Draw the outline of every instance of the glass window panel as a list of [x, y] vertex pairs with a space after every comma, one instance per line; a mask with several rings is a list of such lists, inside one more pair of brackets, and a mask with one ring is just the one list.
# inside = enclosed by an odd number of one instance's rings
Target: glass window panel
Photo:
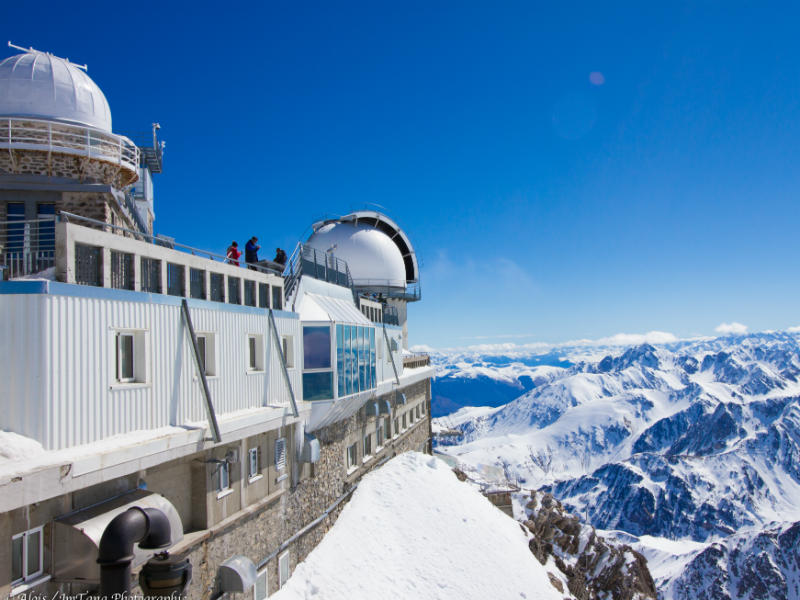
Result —
[[255, 370], [257, 365], [256, 356], [256, 338], [252, 336], [248, 337], [249, 359], [249, 365], [250, 369]]
[[330, 326], [308, 326], [303, 328], [304, 356], [304, 369], [310, 369], [331, 368], [331, 338]]
[[368, 386], [366, 380], [366, 350], [365, 327], [358, 327], [358, 353], [359, 369], [358, 373], [360, 390], [366, 390]]
[[376, 349], [375, 328], [369, 328], [369, 369], [370, 387], [374, 388], [377, 384], [376, 377]]
[[12, 563], [11, 567], [12, 575], [12, 582], [20, 580], [23, 578], [22, 568], [23, 560], [23, 537], [21, 536], [12, 539]]
[[338, 380], [337, 387], [338, 397], [346, 396], [345, 371], [344, 344], [344, 329], [343, 325], [337, 325], [336, 328], [337, 352], [336, 356], [337, 364], [337, 376]]
[[27, 535], [27, 570], [26, 577], [34, 575], [40, 571], [41, 551], [41, 531], [37, 531]]
[[127, 381], [133, 379], [134, 375], [134, 368], [133, 364], [134, 356], [134, 350], [133, 346], [134, 338], [133, 334], [118, 334], [118, 380], [123, 381]]
[[255, 282], [250, 280], [244, 280], [244, 304], [248, 306], [256, 306], [256, 293]]
[[175, 296], [185, 296], [185, 266], [171, 263], [167, 263], [167, 294]]
[[259, 308], [269, 308], [269, 285], [265, 283], [259, 283]]
[[223, 302], [225, 298], [224, 287], [224, 275], [217, 273], [210, 273], [210, 296], [212, 301]]
[[205, 278], [205, 271], [198, 269], [190, 268], [190, 295], [192, 298], [205, 299], [206, 295], [205, 289], [206, 285]]
[[326, 371], [322, 372], [303, 373], [303, 398], [308, 401], [315, 400], [327, 400], [333, 398], [332, 371]]
[[205, 373], [206, 369], [206, 336], [197, 336], [197, 343], [200, 359], [202, 369]]
[[22, 251], [24, 246], [25, 218], [25, 203], [7, 203], [7, 218], [9, 222], [7, 225], [7, 238], [6, 251]]
[[282, 310], [283, 306], [282, 305], [282, 288], [279, 286], [272, 286], [272, 308], [276, 310]]
[[346, 353], [346, 367], [347, 389], [347, 393], [350, 394], [357, 392], [357, 388], [354, 375], [355, 371], [355, 355], [353, 333], [354, 327], [348, 325], [346, 328], [345, 339], [347, 344]]

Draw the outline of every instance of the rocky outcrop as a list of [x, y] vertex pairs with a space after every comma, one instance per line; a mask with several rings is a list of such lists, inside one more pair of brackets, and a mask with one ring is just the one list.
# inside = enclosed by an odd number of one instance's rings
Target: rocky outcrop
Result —
[[643, 556], [628, 546], [612, 544], [596, 534], [594, 528], [580, 523], [579, 519], [565, 510], [562, 504], [550, 494], [532, 491], [526, 506], [526, 518], [524, 525], [532, 535], [528, 545], [541, 564], [547, 564], [551, 559], [566, 579], [569, 591], [579, 600], [643, 600], [656, 598], [656, 588]]

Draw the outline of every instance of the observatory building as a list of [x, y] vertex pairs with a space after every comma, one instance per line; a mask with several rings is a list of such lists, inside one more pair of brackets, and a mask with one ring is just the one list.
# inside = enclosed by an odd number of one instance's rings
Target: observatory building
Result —
[[[362, 476], [402, 451], [430, 451], [430, 382], [433, 372], [427, 355], [408, 352], [407, 304], [420, 299], [418, 262], [408, 235], [386, 215], [366, 210], [315, 224], [308, 240], [298, 243], [287, 263], [242, 264], [154, 234], [152, 173], [161, 172], [162, 143], [138, 144], [112, 131], [110, 104], [82, 67], [42, 51], [16, 48], [22, 52], [0, 61], [0, 342], [3, 409], [0, 413], [0, 596], [141, 592], [158, 584], [157, 572], [168, 564], [188, 598], [208, 600], [225, 597], [263, 600], [280, 588], [331, 526]], [[120, 551], [132, 515], [149, 515], [147, 524], [159, 523], [159, 545], [150, 534], [131, 538], [132, 551]], [[154, 556], [156, 544], [170, 554]]]

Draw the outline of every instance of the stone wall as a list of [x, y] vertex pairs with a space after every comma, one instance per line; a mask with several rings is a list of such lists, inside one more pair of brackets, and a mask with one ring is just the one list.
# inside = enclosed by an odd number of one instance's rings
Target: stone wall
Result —
[[290, 572], [314, 549], [337, 519], [349, 495], [318, 524], [311, 527], [280, 553], [276, 553], [281, 544], [324, 514], [327, 509], [355, 486], [364, 475], [395, 455], [408, 451], [428, 451], [430, 443], [430, 389], [428, 380], [402, 389], [408, 400], [405, 406], [396, 407], [396, 411], [412, 411], [418, 405], [425, 406], [423, 416], [405, 430], [389, 440], [366, 461], [354, 469], [347, 468], [346, 447], [353, 438], [363, 440], [364, 434], [373, 434], [380, 418], [365, 416], [363, 409], [351, 417], [314, 432], [320, 442], [320, 460], [314, 465], [305, 465], [295, 486], [282, 494], [268, 496], [259, 503], [244, 508], [240, 513], [193, 540], [190, 533], [179, 555], [189, 557], [193, 567], [193, 577], [188, 598], [209, 599], [218, 593], [216, 575], [219, 564], [233, 555], [242, 554], [250, 558], [257, 566], [268, 556], [275, 554], [262, 568], [266, 569], [269, 594], [279, 589], [278, 555], [288, 550], [290, 559]]

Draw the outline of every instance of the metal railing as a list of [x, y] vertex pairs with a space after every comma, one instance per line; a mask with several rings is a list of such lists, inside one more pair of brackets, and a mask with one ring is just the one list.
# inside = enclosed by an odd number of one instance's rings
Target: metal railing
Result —
[[9, 279], [37, 274], [55, 266], [55, 222], [54, 218], [34, 220], [15, 220], [0, 222], [0, 267], [2, 267], [2, 277]]
[[288, 301], [301, 277], [304, 275], [353, 289], [353, 282], [347, 262], [336, 257], [332, 253], [320, 251], [315, 248], [298, 243], [287, 263], [283, 272], [285, 279], [285, 297]]
[[421, 300], [421, 289], [419, 281], [398, 282], [388, 280], [366, 279], [355, 279], [352, 284], [355, 290], [377, 296], [379, 299], [388, 298], [400, 299], [411, 302]]
[[428, 354], [420, 353], [413, 353], [410, 355], [405, 355], [403, 358], [403, 364], [404, 368], [417, 368], [430, 365], [430, 357]]
[[[58, 214], [59, 220], [81, 224], [88, 224], [97, 228], [127, 235], [136, 239], [177, 250], [196, 256], [230, 264], [234, 263], [224, 255], [190, 246], [176, 242], [170, 238], [133, 230], [94, 219], [63, 211]], [[248, 263], [239, 259], [240, 265], [265, 274], [281, 275], [281, 266], [269, 261], [260, 261], [256, 263]]]
[[39, 119], [18, 117], [0, 119], [0, 149], [15, 150], [32, 150], [81, 156], [116, 164], [136, 174], [139, 163], [139, 151], [135, 144], [128, 138], [88, 127]]

